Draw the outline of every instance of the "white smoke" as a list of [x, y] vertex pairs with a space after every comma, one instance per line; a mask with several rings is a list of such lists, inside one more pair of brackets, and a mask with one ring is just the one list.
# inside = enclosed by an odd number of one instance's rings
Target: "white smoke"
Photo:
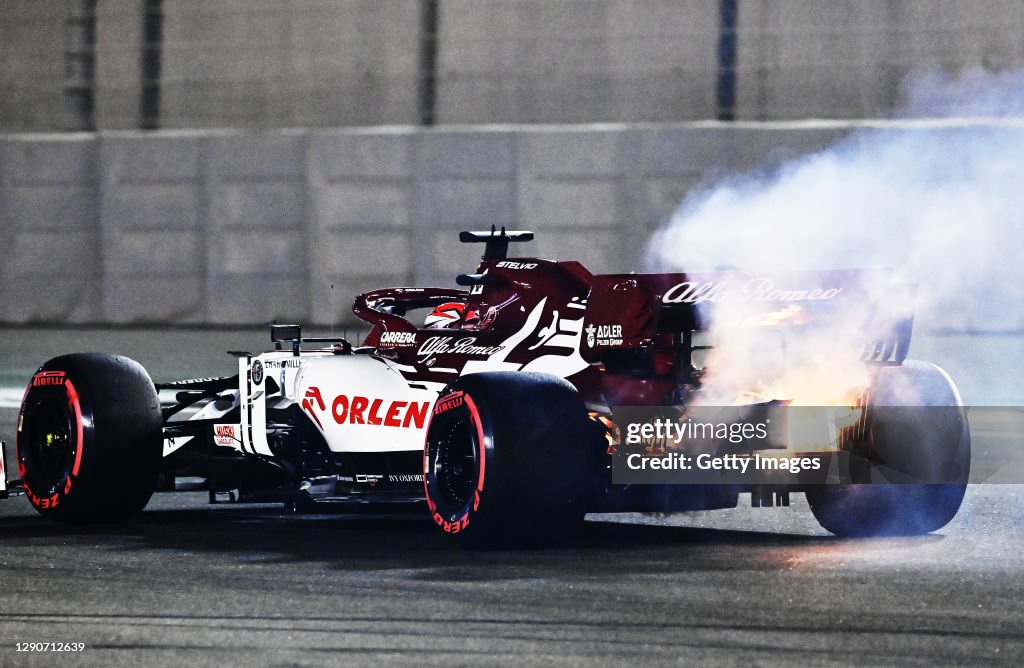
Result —
[[931, 115], [944, 119], [895, 121], [862, 128], [829, 149], [796, 160], [767, 175], [760, 173], [738, 177], [688, 197], [669, 222], [652, 240], [648, 257], [656, 270], [708, 270], [722, 264], [752, 271], [878, 267], [891, 267], [906, 279], [919, 284], [918, 325], [930, 329], [1009, 331], [1024, 330], [1024, 263], [1020, 260], [1024, 245], [1024, 117], [1024, 77], [1024, 70], [1010, 74], [988, 74], [973, 70], [954, 80], [940, 74], [923, 75], [909, 83], [905, 116]]
[[[898, 279], [918, 283], [916, 329], [1004, 332], [1024, 330], [1024, 71], [993, 75], [979, 70], [954, 78], [938, 73], [917, 76], [907, 84], [907, 106], [896, 115], [908, 120], [868, 123], [826, 150], [794, 160], [767, 174], [762, 171], [738, 176], [688, 197], [649, 245], [649, 262], [656, 271], [707, 271], [723, 265], [754, 273], [851, 268], [893, 268]], [[713, 354], [709, 386], [722, 394], [755, 384], [770, 393], [825, 377], [832, 381], [828, 402], [865, 382], [847, 350], [808, 340], [786, 348], [804, 356], [787, 361], [796, 371], [784, 377], [766, 375], [751, 367], [749, 350], [763, 339], [726, 332], [721, 322], [712, 322], [712, 332], [730, 343]], [[858, 311], [842, 327], [853, 330], [862, 323]]]

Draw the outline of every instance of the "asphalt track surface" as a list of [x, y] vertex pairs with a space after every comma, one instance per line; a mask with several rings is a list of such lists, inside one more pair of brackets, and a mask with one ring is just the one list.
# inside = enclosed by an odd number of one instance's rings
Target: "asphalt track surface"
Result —
[[[70, 529], [38, 518], [23, 497], [0, 503], [0, 665], [292, 666], [303, 665], [830, 665], [1021, 665], [1024, 661], [1024, 484], [972, 484], [959, 515], [943, 530], [924, 537], [850, 540], [831, 537], [819, 528], [799, 494], [790, 508], [739, 509], [672, 516], [590, 516], [580, 539], [563, 547], [514, 551], [468, 551], [451, 548], [420, 513], [388, 518], [363, 515], [289, 515], [279, 506], [207, 506], [205, 494], [158, 494], [140, 517], [122, 526]], [[973, 422], [975, 452], [1019, 456], [1021, 437], [1002, 423]], [[82, 642], [85, 651], [71, 654], [16, 652], [16, 642]], [[9, 417], [0, 417], [0, 436], [9, 438]]]

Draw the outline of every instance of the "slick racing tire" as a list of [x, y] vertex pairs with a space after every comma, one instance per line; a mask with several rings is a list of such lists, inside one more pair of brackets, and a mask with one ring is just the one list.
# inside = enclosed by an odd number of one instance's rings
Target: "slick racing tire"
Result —
[[[929, 363], [909, 360], [901, 366], [881, 369], [871, 390], [868, 411], [869, 432], [865, 450], [851, 459], [850, 478], [853, 484], [828, 484], [808, 488], [807, 497], [811, 510], [822, 527], [840, 536], [918, 535], [936, 531], [951, 521], [958, 511], [965, 493], [971, 462], [970, 433], [966, 414], [956, 387], [943, 370]], [[914, 481], [931, 481], [919, 485]]]
[[128, 358], [96, 353], [60, 356], [45, 363], [33, 377], [23, 399], [17, 433], [17, 460], [26, 495], [38, 512], [55, 520], [77, 524], [115, 522], [143, 509], [156, 487], [162, 455], [162, 417], [156, 387], [142, 366]]
[[424, 453], [424, 483], [429, 511], [436, 525], [454, 541], [471, 546], [506, 546], [547, 544], [570, 535], [582, 523], [590, 474], [595, 431], [580, 396], [571, 384], [555, 376], [524, 372], [497, 372], [466, 375], [447, 387], [437, 401], [428, 427]]

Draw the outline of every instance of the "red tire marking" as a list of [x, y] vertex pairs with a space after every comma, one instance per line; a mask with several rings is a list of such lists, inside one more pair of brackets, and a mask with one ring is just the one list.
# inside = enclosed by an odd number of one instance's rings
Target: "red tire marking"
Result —
[[477, 489], [478, 493], [483, 491], [486, 466], [486, 448], [482, 424], [477, 406], [470, 396], [467, 393], [463, 398], [470, 412], [471, 421], [474, 425], [477, 433], [478, 443], [479, 464]]
[[[24, 394], [19, 419], [17, 436], [18, 460], [18, 466], [19, 474], [23, 481], [27, 497], [32, 504], [43, 509], [54, 508], [60, 503], [61, 497], [70, 491], [72, 484], [71, 477], [77, 477], [80, 470], [84, 440], [84, 429], [80, 399], [76, 389], [71, 381], [63, 371], [47, 371], [35, 375]], [[33, 493], [25, 479], [25, 468], [21, 458], [22, 421], [24, 416], [25, 404], [31, 389], [38, 386], [53, 384], [52, 379], [61, 379], [69, 402], [68, 406], [74, 412], [76, 424], [75, 460], [71, 471], [62, 490], [58, 489], [51, 498], [43, 499]]]
[[[445, 396], [438, 400], [437, 405], [441, 405], [444, 401], [458, 397], [468, 408], [471, 423], [475, 429], [477, 437], [477, 447], [479, 464], [478, 471], [478, 480], [474, 495], [472, 511], [478, 510], [485, 479], [486, 463], [486, 448], [483, 429], [478, 408], [468, 393], [459, 391]], [[429, 488], [427, 482], [429, 466], [427, 437], [425, 435], [424, 454], [424, 474], [423, 478], [425, 495], [427, 499], [428, 507], [432, 514], [434, 520], [446, 533], [457, 533], [466, 529], [469, 523], [469, 511], [459, 518], [450, 522], [445, 521], [436, 510], [436, 504], [430, 499]], [[451, 408], [446, 407], [441, 412], [445, 412]], [[438, 414], [436, 409], [434, 415]]]
[[77, 476], [80, 468], [84, 442], [84, 429], [80, 401], [79, 396], [73, 385], [69, 379], [65, 379], [65, 386], [67, 391], [70, 407], [74, 410], [77, 429], [77, 435], [75, 461], [71, 473], [72, 476]]

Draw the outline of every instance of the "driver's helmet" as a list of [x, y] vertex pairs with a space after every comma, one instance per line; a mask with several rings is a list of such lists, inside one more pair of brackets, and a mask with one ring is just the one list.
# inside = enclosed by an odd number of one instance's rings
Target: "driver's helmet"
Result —
[[438, 305], [425, 319], [424, 328], [431, 329], [460, 327], [468, 323], [479, 320], [475, 310], [467, 309], [466, 303], [458, 302], [448, 302]]

